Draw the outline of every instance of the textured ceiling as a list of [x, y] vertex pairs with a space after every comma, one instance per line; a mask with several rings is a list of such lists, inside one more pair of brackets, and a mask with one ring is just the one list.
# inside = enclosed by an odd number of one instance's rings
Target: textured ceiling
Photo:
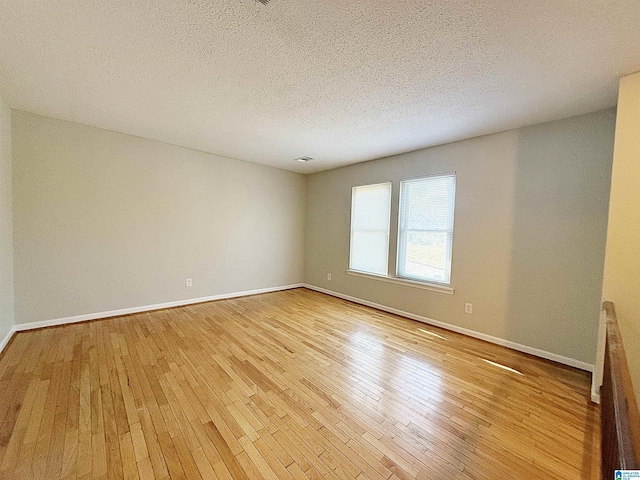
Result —
[[[0, 92], [14, 108], [300, 172], [313, 172], [360, 161], [614, 106], [619, 76], [640, 69], [640, 2], [636, 0], [453, 0], [272, 0], [267, 7], [251, 0], [0, 0]], [[318, 159], [305, 165], [292, 161], [303, 154]]]

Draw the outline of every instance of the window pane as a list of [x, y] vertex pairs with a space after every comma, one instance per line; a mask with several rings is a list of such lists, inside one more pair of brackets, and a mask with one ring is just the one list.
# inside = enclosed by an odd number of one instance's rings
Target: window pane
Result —
[[404, 228], [420, 230], [439, 230], [448, 231], [453, 229], [453, 193], [455, 185], [454, 177], [448, 176], [444, 177], [431, 177], [426, 179], [414, 180], [403, 182], [404, 191], [402, 193], [406, 212]]
[[380, 233], [360, 232], [356, 231], [352, 233], [352, 245], [351, 262], [350, 269], [383, 275], [387, 275], [388, 251], [388, 235], [385, 233]]
[[352, 188], [351, 239], [349, 268], [355, 270], [382, 275], [386, 275], [388, 270], [389, 228], [390, 217], [391, 183], [380, 184], [357, 187]]
[[446, 282], [445, 270], [447, 263], [447, 233], [416, 233], [408, 232], [406, 238], [406, 260], [404, 263], [404, 276], [408, 276], [420, 278], [428, 278], [440, 282]]
[[401, 181], [397, 276], [449, 284], [450, 280], [455, 198], [455, 174]]
[[352, 220], [352, 230], [375, 230], [388, 231], [389, 227], [390, 209], [390, 184], [383, 184], [379, 185], [375, 185], [356, 187], [352, 190], [355, 200], [353, 205]]

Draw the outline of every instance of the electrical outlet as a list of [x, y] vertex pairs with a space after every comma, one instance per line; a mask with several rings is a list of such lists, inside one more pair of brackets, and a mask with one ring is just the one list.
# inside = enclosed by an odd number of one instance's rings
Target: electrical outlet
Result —
[[186, 278], [185, 281], [185, 286], [188, 287], [192, 287], [192, 278]]
[[465, 303], [464, 310], [465, 314], [472, 314], [473, 305], [470, 303]]
[[327, 273], [327, 280], [330, 280], [328, 281], [332, 280], [332, 275], [331, 273]]

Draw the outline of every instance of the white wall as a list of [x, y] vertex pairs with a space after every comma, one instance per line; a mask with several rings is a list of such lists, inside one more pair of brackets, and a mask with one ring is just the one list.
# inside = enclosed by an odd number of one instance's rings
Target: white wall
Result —
[[11, 111], [4, 100], [0, 95], [0, 343], [4, 340], [14, 324], [14, 297], [13, 274], [13, 244], [12, 173], [11, 169], [12, 161]]
[[640, 403], [640, 254], [638, 250], [640, 243], [640, 72], [621, 78], [619, 92], [610, 203], [610, 207], [603, 288], [603, 300], [613, 301], [615, 307], [619, 325], [637, 399]]
[[[305, 282], [322, 288], [426, 317], [589, 364], [594, 364], [606, 233], [608, 200], [612, 158], [615, 111], [599, 112], [418, 151], [311, 175], [308, 182]], [[399, 182], [402, 178], [457, 171], [457, 192], [453, 254], [452, 283], [455, 293], [451, 296], [371, 279], [348, 275], [351, 186], [393, 181], [393, 192], [390, 261], [390, 271], [395, 271], [395, 255]], [[473, 316], [463, 314], [465, 302], [473, 303]], [[332, 272], [332, 281], [327, 281], [326, 274]]]
[[[302, 281], [304, 253], [305, 179], [302, 175], [23, 112], [13, 111], [15, 282], [15, 317], [18, 324], [298, 283]], [[193, 287], [185, 288], [186, 277], [193, 278]]]

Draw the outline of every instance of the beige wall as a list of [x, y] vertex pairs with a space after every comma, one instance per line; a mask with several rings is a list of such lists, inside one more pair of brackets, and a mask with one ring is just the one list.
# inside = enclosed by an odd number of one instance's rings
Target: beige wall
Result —
[[[13, 111], [14, 180], [15, 310], [17, 324], [297, 283], [302, 281], [304, 253], [305, 179], [302, 175], [18, 111]], [[193, 278], [193, 287], [185, 288], [186, 277]]]
[[[304, 282], [589, 363], [594, 361], [606, 227], [615, 112], [610, 110], [341, 168], [307, 177], [279, 170], [18, 111], [13, 111], [15, 287], [16, 324], [296, 283]], [[394, 187], [391, 262], [394, 271], [399, 179], [453, 170], [457, 171], [457, 203], [452, 276], [453, 296], [347, 275], [351, 186], [391, 180]], [[462, 313], [465, 301], [475, 304], [472, 317]], [[185, 277], [193, 277], [194, 287], [184, 287]], [[3, 174], [3, 186], [10, 185], [10, 172]]]
[[[320, 287], [511, 341], [590, 364], [594, 363], [604, 255], [615, 115], [613, 109], [414, 152], [311, 175], [308, 180], [305, 282]], [[457, 171], [457, 190], [452, 275], [453, 296], [346, 274], [349, 256], [351, 186], [393, 181], [390, 271], [395, 271], [395, 242], [397, 223], [399, 179], [451, 171]], [[465, 302], [473, 303], [473, 316], [463, 314]], [[327, 280], [326, 273], [332, 273], [332, 281]]]
[[12, 163], [11, 112], [4, 99], [0, 96], [0, 342], [4, 339], [13, 326], [14, 320], [13, 258], [12, 217], [12, 178], [11, 167]]
[[640, 206], [640, 72], [621, 78], [619, 91], [612, 178], [605, 269], [603, 287], [603, 299], [614, 302], [628, 362], [631, 372], [636, 396], [640, 401]]

